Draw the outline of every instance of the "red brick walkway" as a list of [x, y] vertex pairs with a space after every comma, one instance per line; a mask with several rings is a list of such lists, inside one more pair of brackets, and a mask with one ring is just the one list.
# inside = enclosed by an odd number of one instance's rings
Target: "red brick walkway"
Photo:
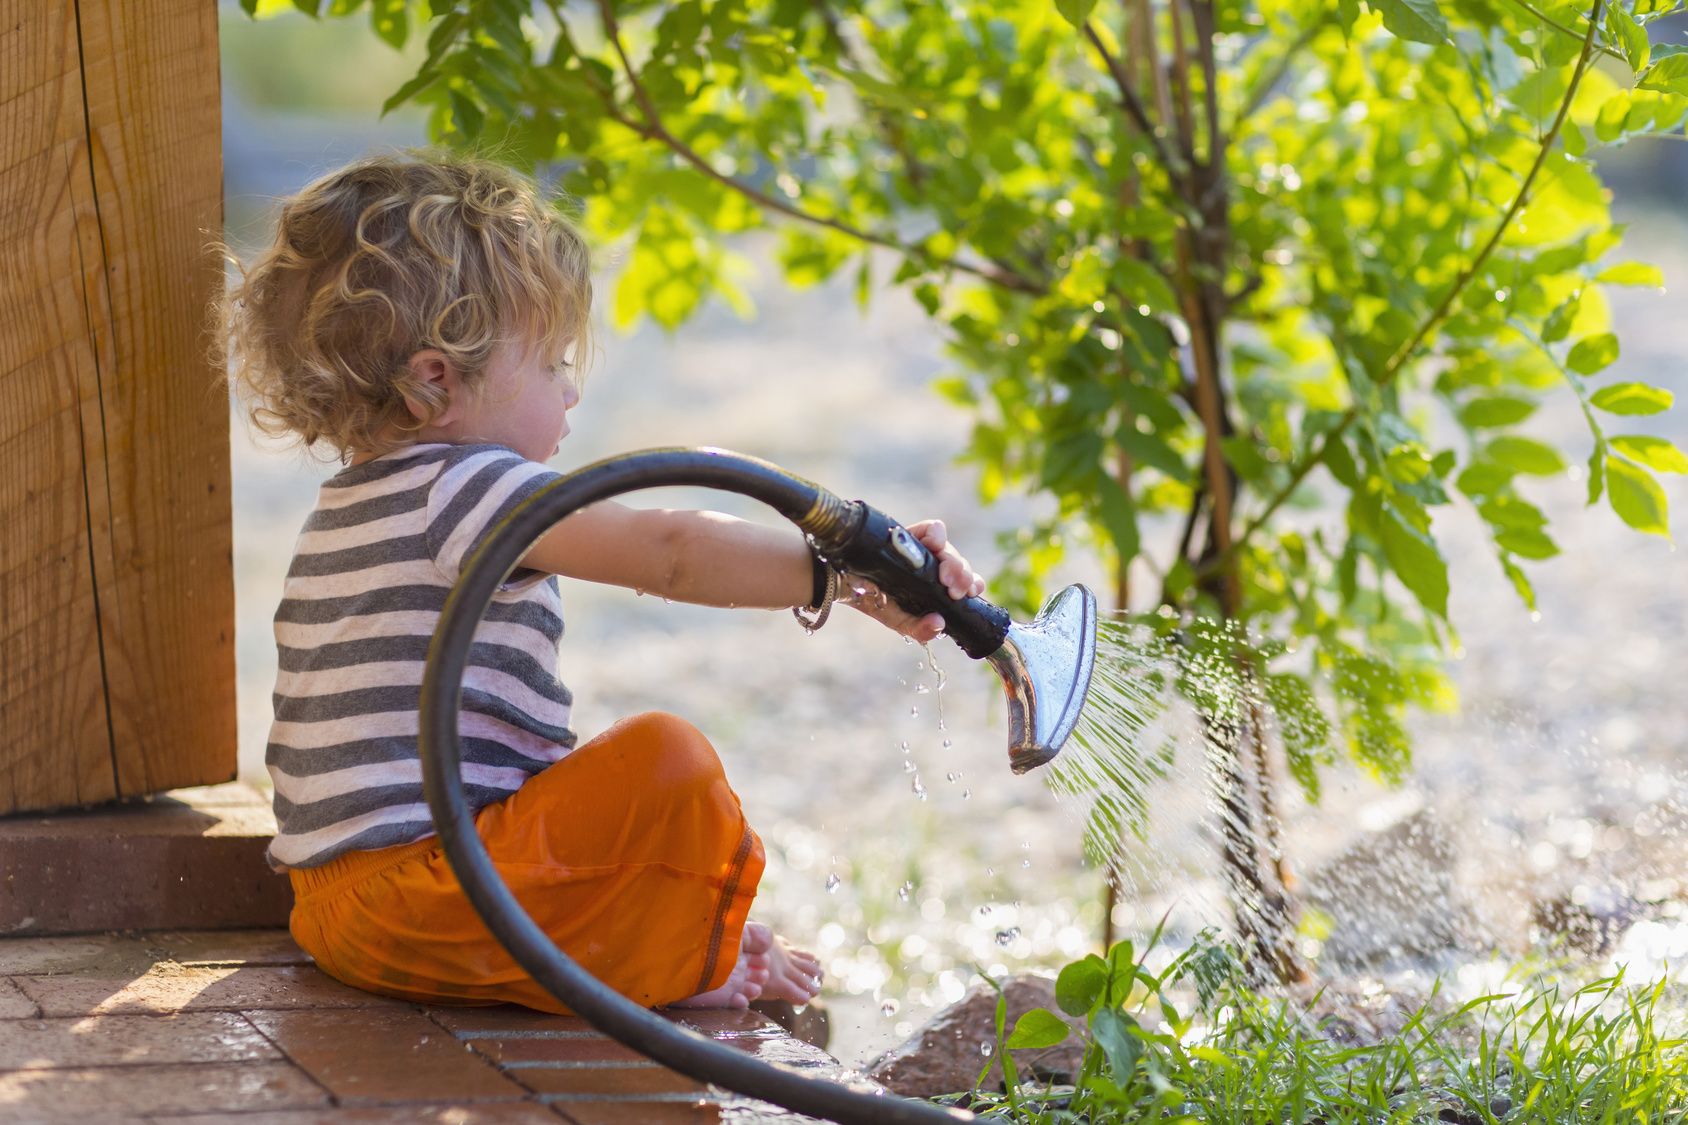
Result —
[[[426, 1008], [353, 990], [321, 974], [283, 931], [251, 931], [0, 939], [0, 1121], [13, 1125], [168, 1123], [187, 1125], [376, 1125], [418, 1122], [459, 1125], [730, 1123], [740, 1125], [810, 1120], [689, 1080], [611, 1041], [573, 1017], [551, 1017], [518, 1008]], [[733, 1047], [775, 1063], [845, 1082], [860, 1080], [823, 1051], [794, 1040], [767, 1018], [751, 1012], [675, 1012], [670, 1016]]]

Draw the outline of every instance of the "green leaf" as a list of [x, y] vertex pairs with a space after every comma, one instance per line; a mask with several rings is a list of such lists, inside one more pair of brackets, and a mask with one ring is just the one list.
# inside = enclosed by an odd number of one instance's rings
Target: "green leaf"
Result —
[[1554, 343], [1566, 338], [1581, 308], [1581, 298], [1580, 294], [1568, 299], [1559, 305], [1544, 322], [1540, 335], [1543, 343]]
[[1017, 1020], [1013, 1032], [1006, 1040], [1005, 1047], [1011, 1049], [1039, 1049], [1054, 1046], [1067, 1038], [1071, 1030], [1067, 1024], [1054, 1014], [1043, 1008], [1035, 1008], [1027, 1011]]
[[1062, 969], [1057, 978], [1055, 989], [1056, 1001], [1061, 1010], [1071, 1016], [1082, 1016], [1088, 1013], [1105, 991], [1109, 973], [1108, 963], [1094, 953], [1081, 960], [1070, 963]]
[[1598, 275], [1595, 280], [1602, 283], [1624, 285], [1662, 288], [1664, 284], [1664, 277], [1661, 270], [1655, 266], [1638, 262], [1628, 262], [1608, 268]]
[[1142, 1042], [1132, 1033], [1137, 1021], [1119, 1009], [1110, 1007], [1098, 1011], [1091, 1017], [1090, 1028], [1092, 1036], [1102, 1048], [1110, 1071], [1117, 1082], [1124, 1083], [1130, 1079], [1142, 1054]]
[[1113, 477], [1102, 474], [1096, 488], [1097, 511], [1101, 522], [1113, 541], [1121, 566], [1137, 556], [1140, 548], [1139, 532], [1136, 508], [1131, 498]]
[[1648, 415], [1663, 412], [1673, 405], [1673, 395], [1670, 391], [1637, 382], [1617, 383], [1601, 389], [1590, 398], [1591, 405], [1610, 413], [1624, 415]]
[[1461, 421], [1469, 428], [1490, 428], [1512, 425], [1527, 419], [1536, 410], [1536, 404], [1529, 400], [1508, 396], [1492, 396], [1473, 399], [1462, 408], [1459, 415]]
[[1316, 767], [1320, 757], [1329, 747], [1331, 725], [1308, 682], [1301, 676], [1290, 673], [1277, 673], [1263, 677], [1262, 687], [1273, 712], [1291, 772], [1311, 801], [1316, 803], [1320, 795], [1320, 786]]
[[1632, 70], [1639, 73], [1647, 67], [1650, 55], [1650, 42], [1646, 30], [1637, 23], [1621, 3], [1613, 2], [1606, 9], [1609, 30], [1613, 32], [1622, 51]]
[[1496, 463], [1523, 473], [1535, 475], [1553, 475], [1563, 471], [1566, 465], [1558, 451], [1536, 440], [1518, 436], [1510, 435], [1496, 438], [1486, 447], [1485, 454]]
[[1351, 452], [1346, 443], [1340, 436], [1332, 436], [1327, 438], [1320, 457], [1338, 482], [1351, 489], [1357, 487], [1359, 482], [1359, 471]]
[[1436, 546], [1428, 535], [1407, 523], [1393, 505], [1385, 508], [1382, 530], [1383, 545], [1390, 567], [1427, 610], [1445, 619], [1448, 593], [1447, 567]]
[[1592, 375], [1608, 366], [1619, 357], [1619, 344], [1616, 336], [1609, 332], [1581, 339], [1573, 346], [1566, 358], [1566, 366], [1580, 374]]
[[1192, 479], [1191, 471], [1180, 456], [1160, 437], [1152, 433], [1143, 433], [1128, 419], [1116, 429], [1114, 439], [1117, 446], [1139, 463], [1158, 470], [1175, 480], [1187, 483]]
[[1610, 142], [1622, 135], [1631, 107], [1631, 98], [1627, 91], [1620, 90], [1606, 99], [1601, 106], [1596, 117], [1595, 128], [1596, 137], [1603, 142]]
[[409, 31], [406, 0], [372, 0], [370, 17], [372, 27], [380, 38], [396, 49], [402, 49], [408, 37]]
[[1178, 312], [1177, 298], [1163, 276], [1148, 265], [1134, 258], [1123, 257], [1114, 263], [1112, 271], [1115, 282], [1129, 300], [1141, 305], [1148, 305], [1152, 312], [1173, 313]]
[[1550, 558], [1559, 553], [1559, 548], [1545, 532], [1532, 529], [1511, 529], [1499, 532], [1495, 536], [1495, 543], [1505, 550], [1528, 559], [1539, 560]]
[[1378, 6], [1384, 27], [1400, 39], [1436, 45], [1446, 42], [1449, 37], [1449, 26], [1434, 0], [1379, 0]]
[[1492, 494], [1510, 482], [1515, 474], [1514, 469], [1486, 461], [1480, 461], [1472, 464], [1462, 471], [1456, 480], [1457, 487], [1468, 496], [1478, 497]]
[[484, 112], [460, 91], [454, 89], [449, 92], [449, 97], [453, 120], [459, 133], [464, 137], [471, 140], [479, 137], [485, 118]]
[[1659, 59], [1640, 78], [1636, 85], [1642, 89], [1688, 96], [1688, 54], [1671, 54]]
[[1524, 572], [1508, 557], [1503, 555], [1499, 558], [1504, 571], [1519, 595], [1529, 609], [1535, 611], [1537, 607], [1536, 599], [1533, 587]]
[[1662, 489], [1646, 470], [1620, 458], [1609, 456], [1606, 461], [1607, 488], [1612, 508], [1626, 524], [1640, 531], [1669, 538], [1668, 525], [1668, 503]]
[[1055, 6], [1060, 15], [1070, 24], [1074, 27], [1082, 30], [1095, 6], [1098, 0], [1055, 0]]
[[1625, 456], [1657, 471], [1677, 473], [1688, 473], [1688, 457], [1668, 440], [1646, 435], [1620, 435], [1608, 438], [1610, 445]]
[[1512, 529], [1535, 530], [1542, 528], [1547, 522], [1544, 514], [1532, 504], [1518, 496], [1498, 496], [1479, 505], [1479, 512], [1486, 520], [1500, 529]]

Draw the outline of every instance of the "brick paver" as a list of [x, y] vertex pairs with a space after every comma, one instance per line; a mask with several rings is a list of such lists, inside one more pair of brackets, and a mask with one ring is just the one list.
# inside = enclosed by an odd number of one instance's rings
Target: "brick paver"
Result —
[[[579, 1018], [547, 1015], [516, 1007], [432, 1008], [394, 1001], [342, 986], [318, 971], [283, 931], [155, 933], [0, 940], [0, 1120], [10, 1125], [356, 1125], [704, 1125], [792, 1125], [809, 1120], [678, 1075], [603, 1036]], [[793, 1039], [757, 1012], [666, 1012], [667, 1017], [733, 1048], [823, 1079], [861, 1081], [824, 1052]]]

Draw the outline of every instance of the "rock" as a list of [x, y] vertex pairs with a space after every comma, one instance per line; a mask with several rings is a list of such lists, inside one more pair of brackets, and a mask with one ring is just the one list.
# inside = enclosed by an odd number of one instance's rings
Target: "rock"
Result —
[[1623, 936], [1646, 912], [1642, 904], [1621, 891], [1610, 887], [1579, 887], [1569, 893], [1533, 902], [1531, 908], [1531, 922], [1549, 941], [1591, 956], [1608, 955]]
[[775, 999], [759, 999], [750, 1003], [750, 1008], [772, 1019], [799, 1041], [822, 1050], [828, 1047], [830, 1040], [830, 1017], [824, 1002], [818, 998], [799, 1009], [788, 1001]]
[[1430, 810], [1421, 810], [1383, 831], [1371, 835], [1307, 874], [1308, 903], [1328, 918], [1329, 932], [1324, 938], [1320, 966], [1324, 972], [1362, 972], [1432, 961], [1452, 950], [1476, 944], [1474, 916], [1453, 878], [1456, 848]]
[[[907, 1041], [868, 1064], [868, 1075], [897, 1094], [912, 1097], [931, 1097], [973, 1089], [987, 1061], [980, 1044], [991, 1044], [994, 1056], [997, 992], [987, 984], [978, 984], [954, 1004], [938, 1013]], [[1039, 1050], [1015, 1050], [1013, 1054], [1020, 1077], [1050, 1084], [1070, 1083], [1082, 1066], [1083, 1045], [1076, 1035], [1053, 1047]], [[1044, 1008], [1058, 1015], [1076, 1029], [1083, 1021], [1065, 1017], [1056, 1005], [1053, 979], [1022, 973], [1000, 981], [1008, 1006], [1005, 1033], [1010, 1035], [1019, 1018], [1030, 1009]], [[999, 1089], [1003, 1080], [1000, 1062], [991, 1056], [991, 1068], [980, 1084], [985, 1089]]]
[[1286, 990], [1301, 1006], [1306, 1015], [1319, 1029], [1319, 1034], [1344, 1047], [1370, 1047], [1399, 1036], [1416, 1013], [1428, 1006], [1434, 1018], [1445, 1015], [1452, 1011], [1446, 999], [1438, 993], [1401, 988], [1367, 976], [1305, 981]]

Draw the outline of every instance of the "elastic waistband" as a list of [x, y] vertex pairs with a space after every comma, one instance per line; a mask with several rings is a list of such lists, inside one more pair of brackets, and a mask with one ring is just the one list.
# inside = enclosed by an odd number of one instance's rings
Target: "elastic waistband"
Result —
[[350, 885], [364, 880], [394, 866], [438, 850], [441, 846], [438, 837], [431, 835], [411, 843], [377, 850], [348, 852], [317, 867], [302, 869], [294, 868], [289, 871], [297, 905], [309, 899], [331, 895]]

